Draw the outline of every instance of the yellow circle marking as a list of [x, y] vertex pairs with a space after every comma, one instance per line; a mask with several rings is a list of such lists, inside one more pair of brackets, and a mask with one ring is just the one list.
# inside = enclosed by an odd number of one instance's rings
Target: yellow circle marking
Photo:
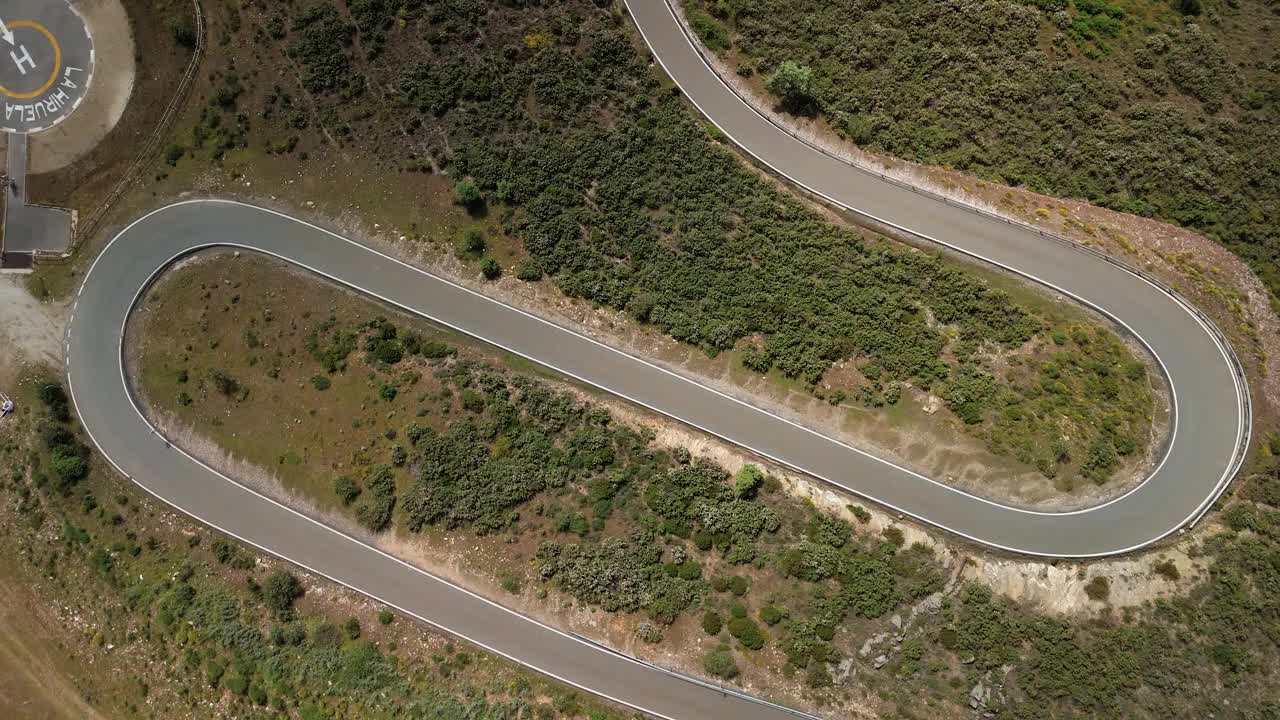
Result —
[[61, 49], [52, 33], [40, 24], [32, 21], [18, 21], [7, 24], [10, 29], [23, 27], [32, 28], [43, 34], [55, 51], [55, 59], [53, 71], [46, 82], [36, 91], [28, 93], [15, 93], [0, 85], [0, 92], [14, 99], [30, 99], [42, 94], [52, 86], [57, 79], [58, 73], [61, 68]]

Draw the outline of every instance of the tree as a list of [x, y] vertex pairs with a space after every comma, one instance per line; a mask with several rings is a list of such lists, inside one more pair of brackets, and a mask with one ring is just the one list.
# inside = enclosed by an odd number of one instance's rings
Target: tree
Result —
[[764, 476], [758, 465], [748, 464], [742, 467], [735, 477], [734, 490], [736, 496], [741, 499], [748, 499], [754, 497], [758, 488], [763, 484]]
[[767, 90], [782, 100], [783, 106], [791, 112], [810, 112], [815, 100], [815, 83], [812, 69], [792, 61], [784, 61], [766, 83]]
[[454, 187], [454, 192], [455, 202], [459, 205], [470, 210], [474, 210], [480, 207], [483, 201], [483, 197], [479, 188], [471, 179], [467, 178], [456, 183]]
[[291, 617], [294, 602], [304, 594], [304, 589], [300, 581], [289, 572], [281, 570], [273, 573], [269, 576], [263, 590], [263, 600], [267, 607], [275, 614], [277, 618], [284, 619]]
[[1201, 14], [1202, 10], [1201, 0], [1180, 0], [1178, 6], [1181, 13], [1186, 16], [1197, 16]]
[[186, 150], [182, 145], [174, 144], [169, 144], [164, 151], [165, 162], [171, 166], [176, 166], [178, 162], [185, 154]]
[[59, 489], [64, 490], [87, 476], [88, 468], [83, 458], [73, 446], [59, 445], [52, 451], [51, 466], [55, 475], [57, 476]]
[[185, 48], [192, 49], [196, 46], [197, 40], [196, 28], [189, 18], [185, 17], [171, 17], [165, 22], [176, 43]]

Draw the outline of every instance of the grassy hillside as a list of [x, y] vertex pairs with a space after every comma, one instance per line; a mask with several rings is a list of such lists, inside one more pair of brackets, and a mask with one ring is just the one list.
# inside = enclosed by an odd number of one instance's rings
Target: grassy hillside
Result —
[[178, 171], [249, 154], [285, 158], [298, 173], [321, 172], [310, 159], [337, 144], [342, 155], [367, 158], [371, 171], [415, 182], [418, 175], [447, 176], [455, 201], [493, 233], [475, 232], [457, 240], [464, 255], [494, 278], [510, 267], [522, 281], [548, 277], [564, 294], [620, 311], [708, 354], [729, 353], [754, 374], [770, 373], [840, 403], [876, 408], [940, 396], [957, 427], [984, 440], [990, 450], [1040, 470], [1066, 489], [1080, 482], [1104, 482], [1123, 466], [1139, 464], [1150, 438], [1154, 402], [1144, 366], [1115, 336], [1081, 316], [1019, 288], [1003, 287], [957, 264], [831, 224], [748, 169], [713, 137], [647, 65], [617, 8], [578, 0], [531, 8], [458, 1], [432, 3], [364, 0], [346, 5], [318, 2], [272, 8], [216, 6], [209, 75], [213, 82], [189, 141], [167, 154]]
[[1280, 46], [1276, 41], [1280, 6], [1259, 0], [978, 0], [972, 2], [781, 0], [685, 0], [693, 23], [712, 47], [730, 55], [742, 74], [760, 73], [770, 80], [787, 60], [812, 71], [795, 83], [770, 82], [794, 112], [824, 114], [837, 132], [872, 151], [973, 172], [982, 177], [1052, 195], [1079, 198], [1120, 211], [1156, 217], [1198, 230], [1226, 244], [1252, 266], [1275, 295], [1280, 291], [1280, 167]]

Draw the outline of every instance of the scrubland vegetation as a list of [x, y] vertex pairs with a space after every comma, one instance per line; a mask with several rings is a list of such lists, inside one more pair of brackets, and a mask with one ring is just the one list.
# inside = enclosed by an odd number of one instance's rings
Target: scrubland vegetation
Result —
[[824, 0], [685, 0], [693, 26], [713, 50], [732, 53], [742, 72], [773, 77], [790, 62], [813, 75], [800, 97], [768, 87], [792, 111], [822, 114], [839, 134], [874, 152], [964, 170], [990, 180], [1180, 224], [1219, 240], [1246, 261], [1270, 289], [1274, 307], [1280, 304], [1280, 155], [1272, 151], [1280, 140], [1280, 51], [1275, 39], [1280, 20], [1275, 4], [1256, 0], [1026, 0], [835, 2]]
[[376, 614], [333, 599], [327, 590], [312, 600], [297, 572], [278, 565], [266, 571], [255, 552], [160, 508], [93, 456], [69, 412], [64, 388], [51, 379], [27, 381], [19, 400], [18, 416], [7, 419], [0, 440], [0, 462], [6, 469], [0, 484], [0, 548], [15, 561], [4, 565], [5, 581], [29, 588], [41, 606], [58, 607], [65, 626], [50, 628], [48, 640], [72, 657], [85, 676], [71, 678], [95, 709], [110, 717], [207, 717], [213, 704], [234, 717], [323, 719], [356, 716], [364, 717], [511, 720], [528, 717], [603, 720], [628, 717], [554, 684], [403, 622], [386, 610]]
[[[203, 370], [246, 352], [239, 346], [162, 347], [154, 344], [140, 358], [151, 402], [222, 443], [248, 433], [269, 407], [303, 420], [281, 447], [279, 438], [238, 447], [243, 457], [277, 468], [292, 488], [377, 532], [466, 539], [467, 547], [494, 547], [491, 571], [504, 592], [528, 602], [568, 602], [616, 615], [643, 643], [665, 647], [689, 667], [730, 682], [742, 677], [792, 679], [814, 703], [839, 703], [854, 683], [873, 691], [902, 717], [932, 717], [931, 705], [963, 706], [974, 684], [1000, 688], [986, 703], [1016, 718], [1202, 716], [1226, 697], [1252, 719], [1275, 712], [1276, 679], [1268, 660], [1280, 640], [1280, 612], [1272, 590], [1280, 580], [1280, 468], [1273, 459], [1240, 485], [1224, 514], [1225, 529], [1204, 542], [1199, 556], [1213, 567], [1207, 580], [1186, 595], [1112, 613], [1107, 580], [1081, 569], [1082, 589], [1101, 615], [1089, 622], [1043, 616], [1002, 599], [980, 584], [948, 584], [949, 571], [927, 545], [907, 545], [901, 528], [869, 531], [867, 510], [853, 506], [847, 521], [786, 495], [777, 478], [750, 464], [734, 473], [685, 449], [657, 444], [653, 434], [555, 382], [521, 370], [425, 324], [379, 316], [380, 309], [276, 269], [271, 292], [319, 312], [293, 317], [278, 311], [256, 332], [266, 351], [231, 371], [248, 391], [242, 398], [219, 393]], [[261, 316], [262, 289], [190, 282], [180, 275], [148, 305], [171, 334], [234, 339], [242, 334], [236, 312], [203, 313], [187, 294], [237, 294], [240, 313]], [[1152, 582], [1172, 582], [1178, 568], [1153, 570]], [[169, 399], [184, 390], [195, 399], [188, 406]], [[907, 618], [898, 644], [892, 617]], [[319, 375], [331, 381], [322, 391], [310, 380]]]
[[[455, 203], [501, 233], [494, 239], [472, 229], [458, 239], [459, 255], [493, 281], [504, 273], [494, 254], [501, 247], [516, 259], [514, 277], [526, 282], [549, 278], [564, 294], [622, 312], [710, 355], [729, 352], [747, 369], [804, 387], [834, 403], [875, 409], [939, 396], [958, 427], [984, 440], [990, 450], [1038, 469], [1064, 487], [1108, 480], [1127, 458], [1141, 459], [1150, 439], [1154, 403], [1143, 363], [1109, 331], [1049, 303], [1028, 303], [960, 265], [835, 225], [758, 176], [702, 126], [687, 105], [648, 66], [618, 6], [577, 1], [526, 6], [362, 0], [343, 11], [334, 3], [314, 2], [287, 8], [221, 9], [228, 44], [250, 43], [254, 70], [227, 62], [210, 69], [213, 86], [182, 162], [216, 162], [230, 151], [293, 155], [306, 170], [309, 147], [337, 143], [346, 152], [367, 153], [402, 174], [447, 173]], [[833, 376], [837, 362], [852, 368]]]

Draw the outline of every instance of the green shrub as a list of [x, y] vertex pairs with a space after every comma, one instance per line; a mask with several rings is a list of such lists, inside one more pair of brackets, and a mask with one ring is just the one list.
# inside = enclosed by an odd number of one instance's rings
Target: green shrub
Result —
[[163, 154], [165, 162], [171, 166], [176, 166], [185, 154], [187, 150], [181, 145], [171, 143], [166, 146]]
[[364, 484], [365, 489], [364, 498], [356, 507], [356, 519], [366, 528], [375, 532], [380, 532], [390, 524], [396, 501], [396, 487], [393, 471], [389, 466], [382, 465], [372, 468]]
[[349, 505], [360, 495], [361, 490], [351, 478], [346, 476], [340, 476], [334, 480], [334, 491], [341, 501], [344, 506]]
[[169, 17], [166, 21], [166, 25], [176, 43], [181, 46], [188, 49], [194, 49], [197, 43], [197, 34], [195, 26], [189, 18], [184, 16], [180, 17]]
[[520, 594], [522, 585], [520, 577], [512, 573], [504, 571], [500, 575], [500, 585], [503, 590], [511, 594]]
[[457, 182], [454, 187], [454, 199], [457, 204], [469, 210], [473, 210], [479, 207], [483, 202], [483, 197], [479, 188], [473, 180], [467, 178]]
[[65, 390], [59, 383], [47, 383], [40, 386], [38, 393], [39, 397], [53, 419], [59, 422], [66, 422], [70, 420], [70, 401]]
[[746, 617], [735, 617], [728, 622], [729, 633], [744, 646], [752, 650], [759, 650], [765, 645], [765, 637], [754, 621]]
[[474, 228], [468, 228], [464, 235], [464, 241], [463, 246], [465, 252], [478, 257], [485, 252], [487, 245], [484, 235], [480, 229]]
[[389, 625], [393, 623], [395, 619], [395, 614], [389, 609], [380, 609], [378, 618], [381, 625]]
[[729, 589], [733, 595], [740, 597], [746, 594], [749, 589], [749, 582], [747, 578], [743, 576], [733, 576], [729, 583]]
[[421, 353], [423, 357], [430, 359], [441, 359], [455, 354], [455, 350], [445, 343], [436, 341], [429, 341], [421, 345]]
[[225, 666], [220, 662], [210, 659], [206, 665], [206, 677], [209, 687], [215, 689], [220, 686], [221, 680], [225, 673]]
[[496, 259], [490, 257], [484, 259], [481, 264], [481, 272], [485, 279], [490, 281], [498, 279], [502, 274], [502, 268]]
[[822, 513], [818, 513], [811, 516], [806, 528], [806, 534], [812, 542], [825, 544], [837, 548], [843, 547], [852, 538], [852, 530], [848, 524], [842, 520]]
[[519, 261], [516, 266], [516, 275], [517, 279], [527, 282], [534, 282], [542, 279], [544, 272], [540, 263], [535, 258], [526, 256]]
[[712, 676], [724, 679], [731, 679], [739, 675], [739, 669], [732, 655], [727, 649], [717, 648], [706, 653], [703, 659], [705, 671]]
[[646, 643], [653, 644], [660, 642], [663, 638], [663, 634], [661, 629], [653, 624], [648, 622], [641, 622], [637, 628], [637, 636]]
[[210, 372], [210, 378], [216, 390], [223, 395], [227, 397], [233, 397], [239, 395], [242, 390], [240, 383], [233, 377], [226, 372], [220, 369], [212, 369]]
[[331, 385], [331, 381], [327, 376], [321, 375], [313, 375], [310, 380], [311, 383], [316, 390], [321, 391], [327, 390]]
[[690, 8], [685, 12], [689, 25], [707, 47], [713, 50], [724, 50], [730, 48], [730, 39], [727, 30], [716, 20], [706, 13], [696, 9]]
[[279, 619], [286, 619], [292, 616], [294, 602], [304, 594], [304, 589], [300, 581], [293, 575], [286, 571], [276, 571], [269, 576], [263, 588], [263, 600], [268, 609]]
[[243, 674], [237, 670], [223, 677], [223, 686], [234, 695], [243, 697], [247, 694], [249, 683], [249, 679]]
[[833, 680], [824, 663], [816, 662], [809, 664], [808, 668], [805, 675], [805, 683], [808, 687], [816, 689], [826, 688], [832, 686]]
[[51, 468], [58, 481], [57, 488], [64, 492], [87, 475], [88, 471], [88, 466], [84, 459], [76, 448], [68, 446], [59, 446], [54, 449], [51, 459]]
[[1181, 576], [1177, 566], [1172, 560], [1165, 560], [1156, 564], [1153, 568], [1154, 572], [1168, 581], [1173, 582], [1179, 580]]
[[1109, 578], [1103, 576], [1095, 576], [1085, 585], [1084, 589], [1086, 594], [1091, 600], [1099, 602], [1104, 602], [1109, 598], [1110, 588]]
[[777, 625], [783, 618], [783, 614], [781, 610], [772, 605], [768, 605], [761, 608], [759, 612], [759, 616], [762, 622], [769, 626]]
[[723, 626], [723, 622], [719, 613], [713, 609], [709, 609], [704, 612], [702, 619], [702, 628], [707, 635], [714, 636], [720, 633]]
[[741, 499], [749, 499], [755, 496], [764, 479], [764, 474], [757, 465], [747, 464], [742, 467], [735, 477], [734, 486], [734, 494]]

